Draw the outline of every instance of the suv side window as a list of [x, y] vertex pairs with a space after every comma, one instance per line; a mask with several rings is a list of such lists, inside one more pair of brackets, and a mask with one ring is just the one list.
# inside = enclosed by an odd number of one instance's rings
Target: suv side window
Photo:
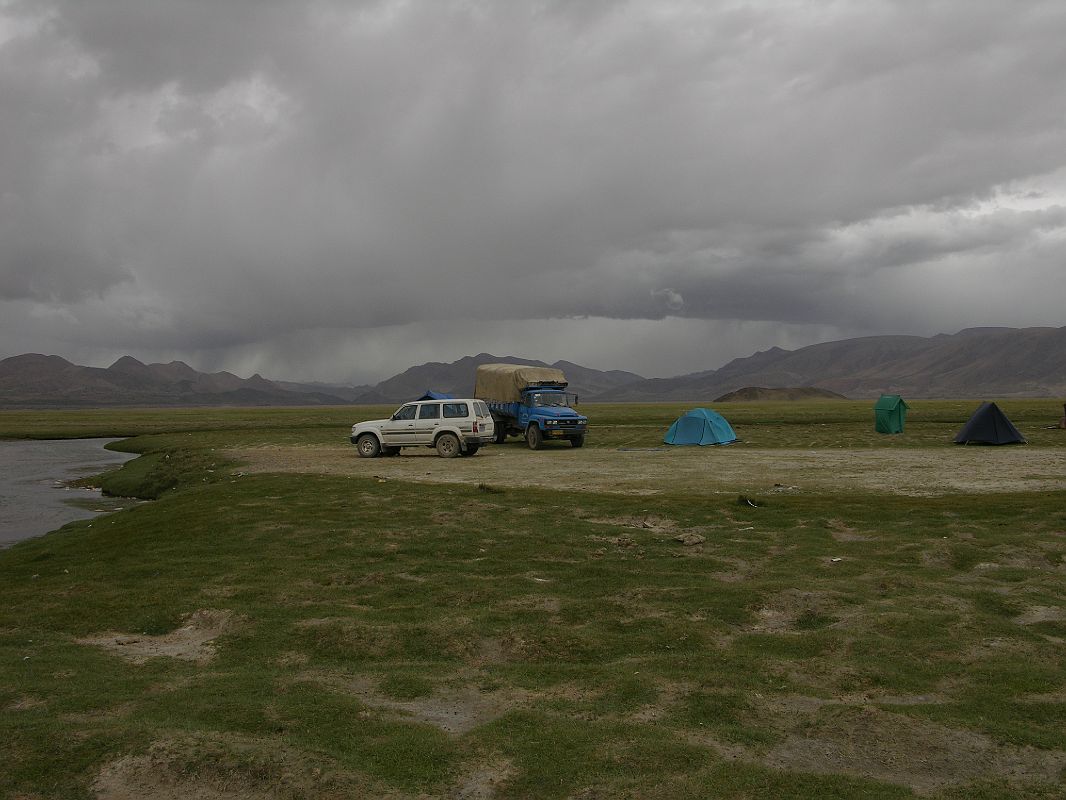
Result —
[[420, 406], [419, 419], [438, 419], [440, 416], [440, 405], [434, 403], [432, 404], [425, 404]]
[[464, 418], [469, 415], [468, 406], [466, 403], [445, 403], [443, 406], [443, 416], [446, 418]]
[[402, 407], [394, 414], [393, 419], [398, 420], [413, 420], [415, 417], [416, 405], [406, 405]]

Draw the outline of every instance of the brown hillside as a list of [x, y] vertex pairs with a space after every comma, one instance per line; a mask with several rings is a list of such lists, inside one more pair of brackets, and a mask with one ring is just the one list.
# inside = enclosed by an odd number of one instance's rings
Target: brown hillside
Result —
[[714, 403], [725, 402], [784, 401], [828, 400], [848, 400], [844, 395], [829, 390], [816, 387], [745, 387], [716, 397]]

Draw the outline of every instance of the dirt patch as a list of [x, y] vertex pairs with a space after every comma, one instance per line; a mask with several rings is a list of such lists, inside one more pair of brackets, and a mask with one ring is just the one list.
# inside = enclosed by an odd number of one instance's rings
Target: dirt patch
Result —
[[844, 543], [849, 542], [859, 542], [872, 541], [873, 537], [863, 535], [858, 533], [857, 530], [847, 525], [843, 521], [836, 519], [831, 519], [826, 522], [831, 535], [835, 541]]
[[46, 704], [44, 700], [36, 697], [26, 695], [17, 698], [6, 707], [6, 711], [26, 711], [44, 707]]
[[310, 660], [309, 656], [305, 653], [294, 651], [285, 651], [277, 655], [273, 660], [274, 664], [284, 669], [290, 669], [305, 666]]
[[525, 611], [542, 612], [552, 614], [558, 613], [562, 607], [561, 599], [551, 596], [528, 595], [516, 598], [513, 598], [505, 603], [505, 608], [521, 611]]
[[153, 743], [147, 753], [125, 755], [104, 765], [90, 786], [96, 800], [240, 800], [294, 798], [317, 798], [333, 800], [350, 797], [377, 797], [390, 800], [399, 800], [404, 796], [381, 790], [352, 775], [330, 772], [329, 766], [273, 740], [248, 740], [228, 734], [161, 740]]
[[[589, 447], [573, 450], [551, 448], [539, 452], [508, 445], [487, 447], [472, 458], [449, 460], [446, 466], [431, 452], [410, 451], [391, 459], [360, 459], [351, 446], [331, 445], [310, 447], [276, 446], [227, 451], [227, 455], [247, 464], [245, 472], [330, 474], [437, 483], [490, 484], [501, 487], [541, 486], [546, 488], [637, 495], [677, 492], [764, 494], [778, 486], [802, 486], [805, 492], [861, 490], [916, 496], [930, 496], [958, 493], [989, 493], [1066, 490], [1066, 477], [1061, 470], [1061, 449], [1032, 447], [994, 450], [987, 448], [869, 449], [839, 449], [689, 448], [635, 453]], [[622, 520], [602, 520], [623, 526]]]
[[932, 693], [934, 694], [889, 695], [872, 696], [869, 701], [884, 705], [907, 706], [937, 705], [950, 702], [949, 698], [943, 695]]
[[155, 657], [167, 657], [203, 663], [213, 658], [216, 652], [214, 640], [239, 628], [245, 621], [230, 610], [201, 609], [186, 616], [181, 627], [169, 633], [156, 636], [108, 632], [74, 640], [79, 644], [101, 647], [139, 665]]
[[92, 710], [87, 712], [64, 714], [60, 716], [63, 721], [83, 725], [93, 725], [104, 721], [118, 719], [129, 715], [135, 710], [136, 704], [132, 702], [124, 702], [111, 707]]
[[603, 517], [595, 518], [587, 517], [586, 521], [593, 523], [622, 527], [651, 530], [668, 531], [674, 530], [677, 526], [676, 521], [656, 515], [641, 516]]
[[962, 655], [962, 660], [967, 663], [973, 663], [996, 657], [1007, 655], [1014, 657], [1024, 658], [1033, 655], [1036, 651], [1033, 643], [1016, 639], [1001, 637], [984, 638], [970, 647]]
[[751, 563], [741, 558], [726, 556], [716, 554], [712, 557], [717, 561], [723, 562], [734, 568], [732, 571], [725, 571], [709, 572], [707, 577], [726, 583], [733, 583], [742, 582], [748, 579], [752, 572], [752, 567]]
[[1022, 614], [1015, 618], [1015, 622], [1020, 625], [1030, 625], [1045, 622], [1061, 622], [1066, 621], [1066, 608], [1059, 607], [1037, 606], [1031, 606]]
[[706, 540], [706, 536], [692, 532], [684, 532], [673, 537], [673, 541], [677, 542], [686, 547], [691, 547], [703, 544]]
[[487, 637], [480, 640], [471, 661], [471, 666], [475, 671], [488, 666], [504, 663], [506, 659], [503, 642], [499, 639], [491, 637]]
[[938, 569], [947, 569], [952, 567], [953, 563], [953, 556], [950, 545], [947, 541], [938, 541], [933, 543], [931, 547], [921, 550], [919, 556], [922, 566]]
[[694, 686], [688, 683], [680, 682], [669, 682], [659, 687], [658, 694], [654, 702], [646, 704], [637, 709], [631, 716], [632, 721], [642, 723], [653, 723], [666, 718], [685, 697], [694, 690]]
[[1055, 782], [1066, 763], [1066, 753], [1000, 745], [982, 734], [947, 727], [882, 710], [864, 708], [842, 709], [801, 735], [793, 734], [771, 749], [761, 761], [776, 768], [823, 774], [850, 774], [907, 786], [917, 792], [930, 792], [944, 786], [991, 778], [1013, 782], [1035, 781]]
[[434, 726], [452, 736], [460, 736], [501, 716], [511, 709], [528, 701], [531, 695], [521, 690], [508, 690], [482, 691], [477, 686], [441, 687], [428, 696], [411, 700], [397, 700], [386, 696], [378, 691], [373, 681], [362, 677], [350, 678], [320, 673], [306, 673], [301, 679], [335, 691], [340, 691], [355, 697], [365, 706]]
[[1019, 702], [1044, 704], [1045, 703], [1052, 704], [1066, 704], [1066, 687], [1064, 687], [1052, 692], [1025, 695], [1019, 698]]
[[468, 771], [461, 777], [457, 786], [448, 796], [452, 800], [490, 800], [497, 797], [498, 789], [515, 774], [515, 768], [509, 761], [500, 760], [491, 763], [481, 764]]
[[836, 604], [829, 593], [790, 589], [775, 594], [754, 610], [755, 620], [746, 630], [757, 633], [784, 633], [794, 631], [803, 621], [819, 617], [826, 617]]
[[1035, 543], [1036, 547], [1032, 549], [1010, 545], [999, 545], [991, 550], [997, 554], [996, 562], [993, 566], [1062, 573], [1066, 570], [1062, 564], [1057, 562], [1061, 547], [1056, 543]]

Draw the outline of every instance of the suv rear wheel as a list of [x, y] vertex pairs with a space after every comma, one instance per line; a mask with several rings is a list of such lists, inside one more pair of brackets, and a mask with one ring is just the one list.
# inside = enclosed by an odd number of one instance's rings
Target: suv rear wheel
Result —
[[377, 437], [370, 433], [359, 436], [356, 442], [356, 448], [359, 455], [365, 458], [373, 458], [379, 456], [381, 449]]
[[437, 439], [435, 445], [437, 451], [440, 456], [446, 458], [452, 458], [460, 455], [461, 451], [459, 440], [454, 434], [448, 433], [443, 433]]

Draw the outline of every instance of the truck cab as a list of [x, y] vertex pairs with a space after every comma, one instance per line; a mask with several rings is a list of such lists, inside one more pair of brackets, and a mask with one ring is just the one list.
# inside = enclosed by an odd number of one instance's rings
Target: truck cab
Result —
[[552, 387], [532, 387], [522, 392], [522, 401], [519, 405], [516, 416], [517, 427], [531, 449], [538, 449], [544, 440], [567, 439], [573, 447], [581, 447], [584, 443], [588, 420], [572, 408], [571, 404], [576, 402], [576, 395], [568, 394], [564, 389]]
[[503, 443], [508, 435], [523, 436], [531, 449], [540, 449], [545, 441], [566, 440], [574, 447], [583, 446], [589, 420], [571, 407], [576, 401], [576, 396], [566, 392], [564, 386], [534, 386], [522, 390], [518, 401], [506, 403], [488, 402], [496, 425], [495, 434], [497, 443]]

